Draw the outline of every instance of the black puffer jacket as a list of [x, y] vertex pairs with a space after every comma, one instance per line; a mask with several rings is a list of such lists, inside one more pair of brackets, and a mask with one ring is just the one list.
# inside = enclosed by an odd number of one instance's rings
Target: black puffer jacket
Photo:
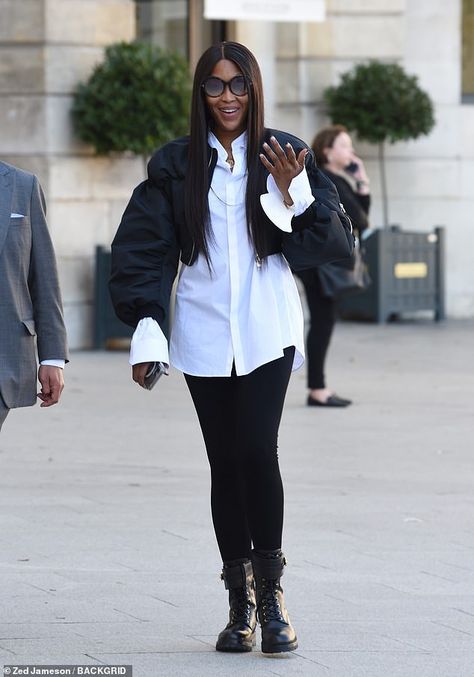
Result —
[[[149, 316], [157, 320], [163, 330], [167, 328], [171, 290], [177, 271], [179, 259], [186, 265], [192, 265], [199, 256], [186, 225], [184, 210], [185, 196], [184, 191], [189, 137], [183, 137], [165, 145], [154, 154], [148, 165], [148, 179], [137, 186], [125, 211], [112, 245], [112, 273], [109, 287], [116, 313], [120, 319], [134, 327], [141, 318]], [[261, 227], [268, 230], [268, 249], [263, 256], [283, 252], [293, 270], [312, 268], [325, 262], [346, 258], [352, 254], [353, 240], [351, 223], [344, 211], [334, 185], [316, 166], [311, 150], [306, 157], [306, 168], [315, 201], [304, 213], [292, 219], [293, 233], [285, 233], [272, 223], [261, 208]], [[275, 130], [266, 130], [266, 140], [273, 134], [282, 147], [289, 141], [297, 154], [306, 144], [294, 136]], [[209, 147], [209, 185], [217, 160], [217, 152]], [[268, 173], [262, 164], [261, 170], [267, 178]]]

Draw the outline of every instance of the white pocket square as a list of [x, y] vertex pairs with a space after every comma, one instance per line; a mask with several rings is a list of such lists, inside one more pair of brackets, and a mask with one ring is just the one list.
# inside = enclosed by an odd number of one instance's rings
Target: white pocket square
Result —
[[11, 213], [11, 218], [24, 218], [24, 215], [23, 214], [15, 213]]

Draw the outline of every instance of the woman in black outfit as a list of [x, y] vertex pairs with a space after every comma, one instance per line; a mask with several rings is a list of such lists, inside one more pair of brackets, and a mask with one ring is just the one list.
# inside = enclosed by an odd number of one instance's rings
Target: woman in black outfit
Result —
[[[270, 653], [296, 650], [298, 642], [287, 612], [280, 583], [285, 561], [281, 548], [283, 517], [283, 490], [277, 455], [277, 437], [290, 372], [302, 364], [304, 351], [303, 318], [297, 288], [288, 264], [301, 268], [350, 256], [354, 243], [351, 228], [332, 183], [316, 168], [312, 152], [296, 137], [263, 127], [263, 86], [258, 64], [249, 50], [238, 43], [224, 42], [207, 49], [197, 64], [193, 88], [190, 136], [170, 142], [156, 152], [148, 165], [148, 179], [135, 189], [112, 245], [111, 294], [118, 317], [136, 328], [132, 340], [130, 359], [134, 380], [142, 386], [151, 362], [170, 364], [183, 372], [199, 419], [211, 469], [211, 504], [214, 527], [223, 563], [222, 578], [229, 592], [230, 620], [217, 639], [216, 650], [235, 652], [250, 651], [255, 643], [257, 617], [262, 629], [262, 652]], [[181, 263], [169, 349], [166, 337], [171, 291], [180, 259]]]
[[[336, 187], [343, 205], [353, 224], [354, 230], [359, 237], [368, 226], [368, 214], [370, 206], [370, 183], [362, 161], [354, 152], [351, 139], [345, 127], [341, 125], [333, 125], [322, 129], [316, 136], [312, 145], [317, 164]], [[309, 390], [307, 401], [308, 406], [329, 407], [345, 407], [351, 404], [351, 400], [338, 396], [326, 386], [325, 375], [325, 361], [336, 318], [336, 300], [323, 294], [317, 267], [297, 273], [303, 283], [310, 313], [310, 328], [306, 338], [307, 356], [307, 383]]]

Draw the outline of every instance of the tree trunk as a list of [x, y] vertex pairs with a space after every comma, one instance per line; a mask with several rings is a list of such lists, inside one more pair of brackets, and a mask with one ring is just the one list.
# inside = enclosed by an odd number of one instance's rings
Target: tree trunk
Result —
[[387, 189], [386, 170], [384, 148], [384, 141], [379, 144], [379, 160], [381, 183], [381, 189], [383, 212], [383, 224], [386, 229], [389, 225], [388, 198]]

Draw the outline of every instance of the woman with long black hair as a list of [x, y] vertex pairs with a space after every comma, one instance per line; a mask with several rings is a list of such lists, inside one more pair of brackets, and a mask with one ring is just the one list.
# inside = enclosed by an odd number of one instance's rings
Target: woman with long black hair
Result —
[[[222, 577], [229, 592], [230, 620], [218, 638], [216, 648], [221, 651], [251, 651], [258, 617], [262, 630], [262, 651], [267, 653], [291, 651], [297, 648], [297, 638], [287, 613], [280, 583], [285, 561], [281, 548], [283, 517], [283, 490], [277, 455], [277, 435], [290, 373], [304, 361], [303, 319], [298, 293], [285, 256], [296, 269], [348, 256], [352, 248], [351, 226], [340, 207], [336, 190], [316, 168], [310, 149], [296, 137], [264, 128], [262, 81], [258, 65], [250, 50], [238, 43], [226, 42], [209, 47], [199, 60], [194, 77], [190, 136], [172, 142], [159, 149], [148, 165], [148, 179], [135, 189], [112, 245], [111, 293], [118, 317], [136, 328], [132, 341], [130, 360], [134, 380], [143, 386], [151, 362], [170, 363], [183, 372], [197, 412], [211, 468], [211, 504], [214, 527], [223, 563]], [[168, 357], [167, 328], [171, 290], [180, 258], [182, 264], [176, 294], [176, 304]]]

